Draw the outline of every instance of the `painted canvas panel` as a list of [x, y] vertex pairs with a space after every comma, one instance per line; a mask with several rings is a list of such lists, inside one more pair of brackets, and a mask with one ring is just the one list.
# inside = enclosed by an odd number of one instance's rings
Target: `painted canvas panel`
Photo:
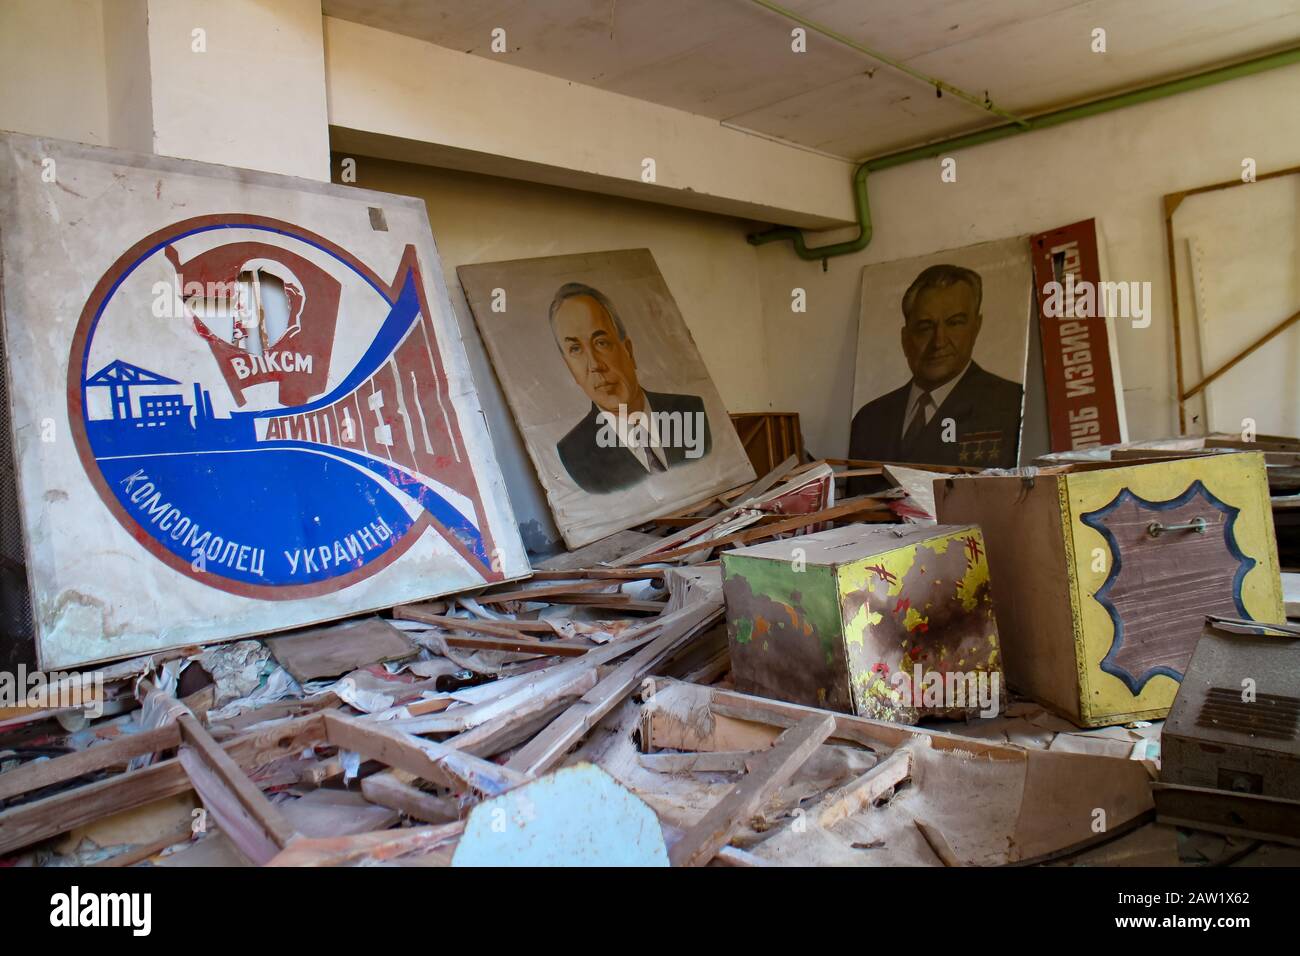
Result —
[[14, 444], [39, 659], [48, 668], [294, 627], [523, 575], [529, 568], [482, 419], [422, 202], [349, 188], [18, 136], [1, 139], [4, 337]]
[[1014, 467], [1018, 456], [1029, 331], [1034, 299], [1030, 246], [1025, 236], [914, 258], [864, 267], [850, 447], [851, 458], [868, 460], [985, 467]]
[[459, 266], [457, 272], [481, 334], [565, 542], [572, 549], [754, 478], [753, 470], [684, 321], [650, 252], [640, 249]]

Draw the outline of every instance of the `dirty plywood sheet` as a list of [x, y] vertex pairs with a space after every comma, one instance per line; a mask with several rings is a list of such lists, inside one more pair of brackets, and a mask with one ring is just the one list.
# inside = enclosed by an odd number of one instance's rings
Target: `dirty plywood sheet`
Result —
[[275, 659], [299, 682], [344, 674], [368, 664], [376, 664], [412, 656], [418, 649], [403, 633], [381, 618], [373, 617], [269, 639], [265, 642]]
[[423, 202], [350, 188], [15, 135], [0, 137], [4, 338], [24, 535], [40, 660], [47, 669], [296, 627], [521, 576], [529, 570], [453, 318]]

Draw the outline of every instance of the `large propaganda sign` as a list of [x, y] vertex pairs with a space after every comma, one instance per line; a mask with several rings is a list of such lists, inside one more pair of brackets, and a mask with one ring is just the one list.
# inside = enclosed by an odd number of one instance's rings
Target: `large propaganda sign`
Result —
[[[119, 161], [115, 152], [12, 137], [6, 141], [7, 175], [18, 179], [3, 218], [6, 348], [38, 648], [47, 667], [296, 626], [522, 575], [528, 568], [490, 447], [421, 203], [361, 191], [164, 160]], [[58, 286], [35, 280], [51, 247], [57, 247]], [[105, 190], [121, 190], [125, 204], [117, 221], [106, 218]], [[44, 158], [54, 159], [54, 182], [39, 178]], [[40, 350], [62, 344], [62, 367]], [[69, 224], [100, 222], [94, 233]], [[57, 202], [57, 222], [41, 212]]]

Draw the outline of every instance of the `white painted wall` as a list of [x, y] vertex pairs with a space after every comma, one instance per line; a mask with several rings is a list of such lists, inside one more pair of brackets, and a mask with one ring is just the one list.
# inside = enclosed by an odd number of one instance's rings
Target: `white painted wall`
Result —
[[0, 129], [103, 145], [110, 143], [107, 97], [104, 81], [105, 67], [104, 29], [101, 0], [5, 0], [0, 6]]
[[[327, 181], [329, 152], [322, 24], [318, 0], [148, 0], [149, 61], [152, 90], [154, 151], [161, 154]], [[196, 51], [195, 30], [201, 30], [204, 50]]]
[[[875, 234], [869, 247], [856, 255], [829, 260], [829, 273], [817, 262], [802, 262], [785, 243], [759, 247], [758, 258], [770, 368], [768, 397], [775, 409], [800, 411], [806, 444], [816, 455], [836, 457], [847, 453], [862, 266], [1045, 229], [1096, 217], [1109, 264], [1109, 279], [1151, 281], [1154, 298], [1150, 328], [1137, 329], [1120, 322], [1118, 344], [1131, 438], [1172, 435], [1177, 429], [1170, 302], [1161, 196], [1166, 193], [1238, 177], [1243, 157], [1255, 157], [1260, 172], [1300, 165], [1300, 66], [1294, 66], [957, 153], [957, 182], [941, 183], [938, 159], [876, 173], [868, 183]], [[790, 312], [791, 288], [807, 288], [808, 314]], [[1271, 381], [1258, 380], [1258, 402], [1276, 402], [1280, 393]]]
[[[869, 184], [876, 238], [862, 254], [831, 260], [829, 270], [797, 259], [785, 244], [750, 248], [738, 220], [582, 192], [472, 176], [376, 164], [361, 176], [368, 185], [424, 195], [449, 269], [462, 262], [645, 245], [654, 250], [723, 396], [733, 410], [798, 410], [810, 451], [834, 457], [847, 451], [861, 266], [1053, 227], [1090, 216], [1098, 219], [1112, 278], [1153, 283], [1153, 325], [1143, 331], [1121, 325], [1118, 343], [1132, 438], [1171, 434], [1177, 425], [1161, 195], [1239, 175], [1241, 158], [1252, 155], [1262, 171], [1300, 164], [1300, 67], [1289, 68], [959, 153], [957, 183], [940, 183], [937, 160], [877, 173]], [[160, 152], [326, 178], [326, 87], [338, 133], [365, 125], [393, 136], [419, 135], [445, 121], [458, 125], [453, 141], [466, 151], [502, 151], [505, 174], [522, 160], [491, 121], [503, 107], [524, 116], [538, 107], [535, 100], [484, 105], [484, 128], [475, 133], [473, 109], [448, 114], [418, 74], [428, 45], [326, 20], [324, 35], [315, 0], [114, 0], [111, 9], [98, 0], [5, 0], [0, 6], [0, 127], [93, 143], [130, 144], [142, 136], [157, 135]], [[656, 141], [685, 151], [705, 174], [738, 177], [752, 201], [778, 195], [785, 206], [850, 203], [847, 169], [809, 179], [786, 167], [778, 178], [751, 167], [772, 143], [751, 138], [755, 151], [702, 159], [689, 124], [674, 131], [652, 125]], [[134, 107], [141, 77], [116, 69], [139, 43], [118, 14], [122, 3], [148, 6], [151, 98], [155, 124], [112, 123], [112, 115]], [[209, 59], [201, 62], [188, 45], [194, 25], [208, 28]], [[612, 178], [607, 135], [590, 172]], [[790, 313], [790, 289], [808, 289], [808, 313]], [[366, 54], [407, 48], [420, 55], [405, 63]], [[539, 171], [545, 163], [582, 163], [540, 151], [530, 158]], [[254, 60], [284, 82], [252, 82]], [[552, 129], [543, 124], [525, 136], [547, 148]], [[1277, 394], [1261, 376], [1257, 402], [1277, 401]], [[379, 119], [363, 120], [366, 103], [388, 104]], [[817, 189], [816, 203], [790, 196]], [[474, 70], [495, 65], [466, 56]], [[583, 142], [570, 139], [566, 148], [582, 153]], [[674, 166], [659, 166], [673, 183]]]
[[529, 546], [537, 549], [541, 539], [558, 540], [546, 503], [484, 351], [454, 270], [461, 264], [629, 248], [650, 248], [727, 407], [731, 411], [766, 410], [770, 391], [757, 256], [745, 240], [747, 222], [670, 207], [528, 183], [356, 156], [358, 186], [424, 198], [448, 285], [487, 414], [498, 459], [505, 471], [513, 505]]

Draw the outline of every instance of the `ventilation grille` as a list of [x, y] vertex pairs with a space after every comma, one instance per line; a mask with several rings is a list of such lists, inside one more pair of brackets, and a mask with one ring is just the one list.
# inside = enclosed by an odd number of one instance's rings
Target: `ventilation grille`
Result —
[[1210, 687], [1196, 721], [1198, 726], [1281, 740], [1295, 740], [1300, 729], [1300, 698], [1269, 694], [1259, 694], [1253, 702], [1242, 701], [1241, 689]]

